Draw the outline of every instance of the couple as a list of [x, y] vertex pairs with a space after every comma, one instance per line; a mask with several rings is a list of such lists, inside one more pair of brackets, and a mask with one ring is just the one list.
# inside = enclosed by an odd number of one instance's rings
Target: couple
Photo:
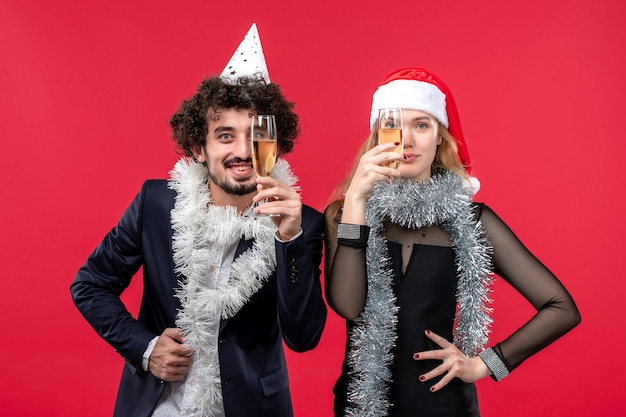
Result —
[[[169, 180], [148, 180], [120, 220], [80, 269], [70, 288], [75, 304], [94, 329], [126, 359], [115, 409], [115, 416], [289, 416], [293, 415], [282, 342], [295, 351], [313, 350], [321, 337], [327, 314], [320, 283], [322, 250], [326, 238], [326, 296], [333, 310], [346, 319], [349, 337], [343, 371], [335, 387], [335, 415], [408, 416], [419, 415], [478, 416], [474, 381], [487, 376], [499, 380], [529, 357], [575, 326], [581, 320], [574, 302], [560, 283], [523, 245], [487, 205], [471, 202], [478, 181], [470, 177], [470, 161], [451, 93], [436, 76], [418, 67], [394, 71], [385, 78], [374, 94], [370, 122], [372, 132], [362, 147], [358, 161], [324, 215], [302, 203], [289, 164], [279, 157], [271, 177], [256, 177], [252, 167], [249, 134], [251, 114], [272, 114], [276, 117], [279, 156], [290, 152], [299, 131], [298, 118], [276, 84], [271, 83], [256, 28], [254, 24], [220, 76], [204, 80], [193, 97], [184, 101], [170, 122], [174, 139], [185, 155], [173, 168]], [[490, 320], [487, 304], [492, 271], [510, 282], [539, 311], [529, 322], [502, 343], [486, 347]], [[376, 145], [379, 108], [403, 108], [404, 152], [392, 152], [397, 143]], [[143, 268], [144, 292], [137, 320], [131, 316], [119, 297], [139, 268]], [[388, 164], [400, 160], [397, 170]]]

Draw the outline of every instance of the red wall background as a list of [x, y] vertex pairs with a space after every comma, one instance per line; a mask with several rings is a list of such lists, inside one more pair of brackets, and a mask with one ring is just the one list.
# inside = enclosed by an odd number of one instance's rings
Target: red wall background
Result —
[[[345, 0], [239, 2], [118, 0], [104, 2], [0, 0], [0, 162], [2, 189], [0, 208], [0, 277], [3, 288], [0, 305], [0, 416], [110, 416], [123, 360], [88, 327], [71, 302], [68, 288], [78, 267], [122, 213], [146, 178], [165, 177], [176, 160], [167, 121], [182, 99], [191, 96], [202, 77], [219, 73], [253, 21], [258, 24], [272, 78], [297, 105], [303, 128], [300, 144], [289, 158], [300, 178], [304, 201], [322, 211], [335, 184], [341, 179], [367, 132], [371, 95], [383, 75], [399, 66], [422, 65], [440, 75], [453, 90], [482, 189], [479, 194], [568, 287], [582, 310], [583, 323], [568, 335], [534, 357], [499, 384], [486, 379], [478, 383], [483, 416], [626, 416], [623, 306], [625, 294], [623, 255], [625, 149], [623, 133], [626, 61], [624, 57], [626, 7], [621, 0], [530, 0], [512, 3], [499, 1], [380, 2]], [[332, 312], [319, 348], [304, 354], [288, 354], [296, 416], [331, 416], [331, 387], [339, 371], [344, 341], [343, 323]], [[507, 284], [496, 283], [494, 341], [498, 341], [520, 326], [533, 311]], [[132, 311], [136, 311], [141, 285], [138, 279], [124, 296]]]

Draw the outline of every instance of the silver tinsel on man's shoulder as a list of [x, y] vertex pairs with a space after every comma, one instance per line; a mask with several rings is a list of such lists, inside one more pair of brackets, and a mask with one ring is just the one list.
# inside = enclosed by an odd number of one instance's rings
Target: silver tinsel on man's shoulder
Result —
[[[220, 320], [234, 317], [248, 300], [263, 287], [276, 268], [275, 235], [277, 229], [270, 217], [256, 217], [252, 215], [240, 215], [233, 206], [217, 206], [213, 204], [208, 184], [208, 171], [204, 165], [182, 158], [170, 172], [169, 187], [176, 191], [176, 200], [171, 215], [173, 235], [172, 247], [175, 270], [182, 278], [175, 294], [180, 300], [181, 307], [177, 314], [176, 324], [182, 331], [186, 346], [194, 351], [192, 366], [200, 387], [198, 398], [189, 401], [190, 408], [181, 411], [185, 416], [206, 417], [220, 415], [223, 409], [219, 358], [217, 339]], [[217, 289], [207, 285], [210, 268], [208, 252], [209, 247], [214, 244], [225, 245], [235, 243], [243, 239], [253, 240], [252, 247], [237, 257], [231, 264], [228, 281]], [[285, 160], [279, 158], [272, 176], [295, 188], [296, 178]]]
[[[457, 269], [457, 310], [454, 333], [454, 343], [465, 355], [474, 356], [484, 349], [487, 342], [492, 320], [490, 316], [491, 261], [492, 249], [480, 221], [476, 218], [471, 201], [471, 192], [464, 183], [464, 179], [453, 173], [447, 171], [435, 175], [423, 182], [404, 180], [395, 181], [391, 184], [379, 183], [374, 189], [366, 205], [366, 222], [371, 228], [366, 254], [368, 287], [366, 304], [363, 312], [355, 321], [355, 325], [349, 334], [353, 348], [348, 355], [348, 364], [351, 371], [348, 386], [349, 416], [365, 416], [378, 417], [387, 415], [390, 406], [389, 393], [391, 378], [392, 349], [395, 344], [398, 307], [393, 291], [393, 279], [386, 239], [382, 236], [383, 222], [386, 219], [405, 228], [416, 229], [436, 224], [451, 235]], [[392, 198], [399, 204], [389, 205]]]

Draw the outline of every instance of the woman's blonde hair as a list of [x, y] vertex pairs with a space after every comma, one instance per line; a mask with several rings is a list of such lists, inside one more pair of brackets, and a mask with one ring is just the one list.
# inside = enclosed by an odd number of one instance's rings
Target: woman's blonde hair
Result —
[[[378, 143], [378, 138], [377, 129], [373, 126], [367, 138], [361, 146], [355, 157], [355, 161], [349, 173], [338, 185], [331, 196], [330, 203], [325, 211], [327, 222], [328, 238], [334, 239], [336, 237], [337, 225], [341, 218], [341, 210], [343, 206], [344, 195], [354, 176], [361, 157]], [[438, 134], [442, 139], [441, 143], [437, 148], [434, 160], [431, 166], [431, 172], [438, 172], [446, 169], [451, 171], [466, 179], [470, 179], [459, 157], [456, 140], [445, 127], [438, 121]]]

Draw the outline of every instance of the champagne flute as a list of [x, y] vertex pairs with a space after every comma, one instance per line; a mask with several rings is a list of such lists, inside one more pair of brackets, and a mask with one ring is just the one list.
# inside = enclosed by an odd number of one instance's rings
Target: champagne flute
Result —
[[[275, 117], [274, 115], [251, 115], [251, 134], [253, 167], [256, 173], [257, 177], [267, 177], [271, 175], [276, 162], [277, 153], [277, 135]], [[266, 200], [256, 202], [256, 206], [263, 204]], [[265, 214], [257, 214], [257, 216], [268, 216]], [[278, 214], [269, 214], [269, 216], [278, 216]]]
[[[377, 124], [378, 128], [377, 132], [378, 144], [391, 143], [399, 143], [392, 151], [401, 154], [403, 153], [404, 142], [403, 137], [403, 125], [402, 108], [381, 108], [379, 111], [378, 120]], [[399, 205], [395, 198], [395, 190], [393, 186], [395, 179], [391, 179], [392, 186], [391, 191], [391, 196], [392, 200], [389, 203], [390, 207]], [[396, 169], [400, 166], [400, 161], [391, 161], [383, 164], [384, 165]]]
[[[390, 143], [392, 142], [400, 144], [391, 151], [402, 154], [403, 152], [403, 127], [402, 108], [383, 108], [379, 110], [378, 123], [378, 144]], [[385, 163], [385, 165], [397, 169], [399, 165], [399, 161], [392, 161]]]

